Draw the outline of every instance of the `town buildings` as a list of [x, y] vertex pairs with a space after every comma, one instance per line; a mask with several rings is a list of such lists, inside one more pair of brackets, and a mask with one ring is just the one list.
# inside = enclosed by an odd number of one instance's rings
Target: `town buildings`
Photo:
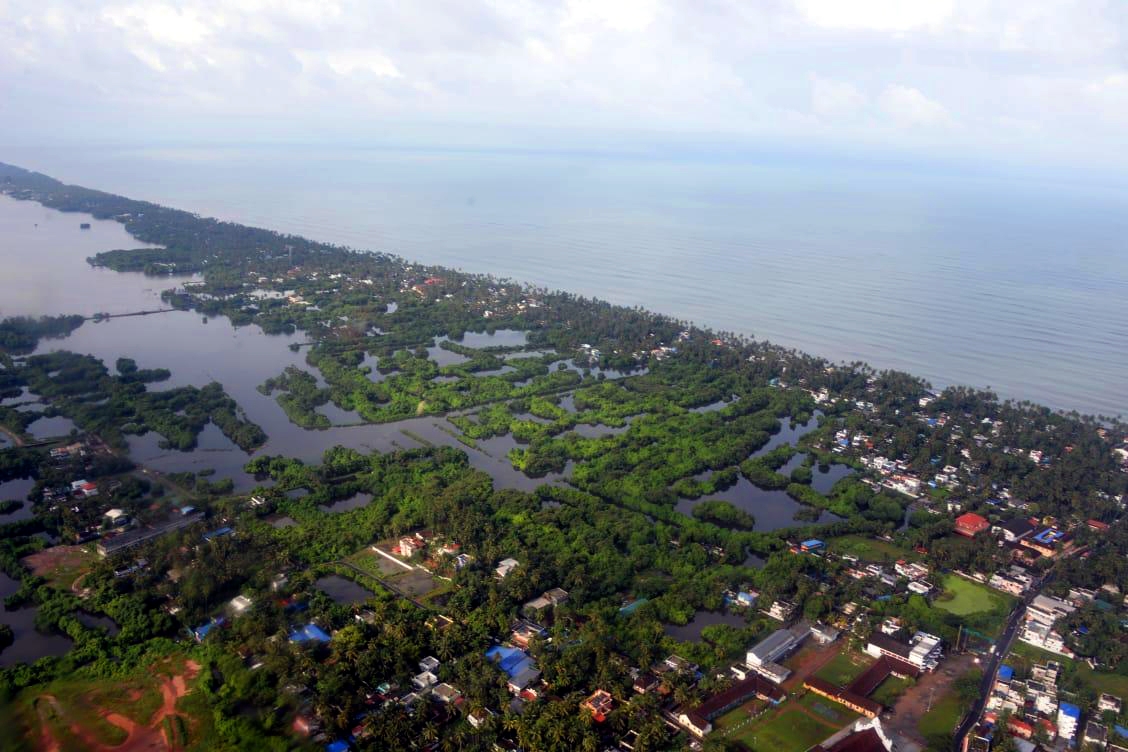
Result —
[[879, 632], [872, 635], [866, 647], [866, 652], [876, 657], [888, 656], [911, 664], [920, 670], [931, 671], [937, 667], [942, 656], [942, 645], [939, 637], [919, 631], [906, 643], [889, 635]]

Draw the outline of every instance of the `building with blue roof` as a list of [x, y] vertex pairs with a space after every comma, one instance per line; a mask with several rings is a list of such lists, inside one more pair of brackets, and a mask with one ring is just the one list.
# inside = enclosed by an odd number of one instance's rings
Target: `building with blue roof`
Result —
[[1014, 670], [1010, 665], [1002, 664], [998, 671], [998, 679], [1008, 682], [1013, 680]]
[[627, 616], [633, 613], [646, 603], [649, 601], [646, 597], [640, 598], [620, 608], [618, 613], [621, 615]]
[[348, 742], [344, 740], [337, 740], [328, 744], [325, 748], [327, 752], [348, 752], [350, 746]]
[[485, 654], [487, 658], [495, 663], [511, 678], [519, 674], [525, 668], [533, 664], [532, 659], [522, 650], [499, 645], [495, 645], [488, 649]]
[[802, 551], [816, 551], [825, 548], [825, 543], [818, 539], [809, 539], [800, 543]]
[[300, 644], [309, 642], [328, 643], [332, 638], [323, 630], [315, 624], [310, 623], [300, 628], [294, 630], [290, 633], [289, 638], [290, 642]]
[[213, 619], [203, 625], [192, 630], [192, 634], [197, 642], [202, 642], [214, 628], [222, 626], [226, 621], [222, 616], [221, 618]]
[[1033, 539], [1044, 544], [1053, 544], [1065, 535], [1063, 532], [1053, 528], [1048, 528], [1033, 536]]
[[203, 535], [203, 540], [210, 541], [216, 538], [232, 534], [234, 531], [232, 527], [225, 526], [209, 532]]
[[516, 694], [540, 678], [540, 672], [532, 658], [523, 650], [498, 645], [494, 645], [485, 652], [486, 657], [497, 665], [509, 678], [508, 685], [510, 690]]
[[1060, 702], [1058, 708], [1057, 724], [1059, 737], [1068, 740], [1072, 746], [1075, 742], [1080, 721], [1081, 711], [1077, 705], [1065, 702]]

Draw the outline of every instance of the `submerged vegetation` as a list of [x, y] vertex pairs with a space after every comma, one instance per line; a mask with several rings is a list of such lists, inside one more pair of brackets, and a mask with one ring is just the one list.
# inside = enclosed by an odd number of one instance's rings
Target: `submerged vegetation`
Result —
[[[335, 446], [315, 462], [259, 453], [244, 466], [260, 485], [241, 494], [209, 469], [145, 477], [120, 455], [128, 435], [155, 431], [168, 447], [190, 450], [209, 421], [248, 453], [267, 440], [218, 383], [156, 391], [169, 372], [67, 352], [32, 355], [38, 337], [63, 335], [81, 318], [0, 325], [0, 394], [37, 403], [42, 412], [0, 405], [0, 422], [19, 438], [40, 414], [71, 419], [91, 454], [58, 458], [35, 446], [0, 450], [0, 480], [33, 479], [33, 518], [0, 525], [0, 568], [20, 582], [8, 605], [37, 608], [36, 625], [74, 642], [67, 654], [0, 671], [0, 699], [25, 737], [34, 732], [36, 703], [51, 692], [102, 692], [100, 682], [129, 681], [168, 658], [200, 664], [180, 714], [162, 719], [163, 738], [186, 748], [285, 748], [308, 743], [294, 732], [368, 749], [395, 739], [415, 748], [576, 750], [615, 746], [629, 731], [638, 750], [680, 748], [661, 711], [691, 706], [730, 683], [717, 676], [779, 624], [734, 598], [756, 590], [765, 609], [776, 599], [796, 605], [796, 618], [850, 625], [840, 614], [852, 603], [874, 625], [891, 616], [953, 642], [967, 624], [987, 635], [1001, 625], [1007, 601], [930, 598], [849, 574], [845, 559], [802, 553], [798, 542], [814, 538], [873, 562], [923, 560], [945, 586], [951, 570], [995, 571], [1007, 556], [993, 541], [954, 539], [944, 503], [949, 496], [999, 522], [1001, 497], [1021, 500], [1024, 515], [1107, 522], [1110, 533], [1082, 539], [1093, 548], [1090, 566], [1063, 564], [1063, 579], [1094, 589], [1123, 577], [1125, 475], [1113, 449], [1124, 443], [1126, 426], [999, 400], [991, 393], [953, 387], [937, 394], [916, 377], [821, 359], [643, 311], [227, 223], [62, 183], [0, 165], [6, 193], [60, 209], [116, 219], [151, 249], [99, 253], [90, 262], [113, 269], [201, 276], [162, 295], [168, 305], [276, 333], [304, 333], [305, 368], [289, 367], [259, 385], [299, 427], [328, 429], [330, 404], [370, 424], [427, 416], [476, 453], [441, 445], [382, 453]], [[105, 516], [112, 507], [141, 529], [173, 519], [185, 522], [131, 550], [102, 558], [47, 543], [112, 539], [121, 515]], [[517, 627], [543, 682], [513, 698], [502, 669], [484, 656], [497, 643], [518, 644]], [[1116, 621], [1093, 608], [1078, 611], [1076, 648], [1100, 660], [1117, 661]], [[756, 525], [768, 516], [733, 502], [750, 485], [798, 510], [793, 527], [767, 532]], [[481, 468], [504, 462], [530, 478], [552, 478], [530, 492], [499, 488]], [[635, 693], [634, 682], [674, 654], [702, 671], [662, 671], [662, 693]], [[459, 693], [457, 702], [430, 701], [411, 684], [431, 656], [439, 684]], [[902, 477], [924, 480], [908, 519], [909, 496], [872, 465], [879, 455]], [[666, 630], [728, 608], [724, 621], [683, 642]], [[595, 690], [609, 691], [617, 707], [601, 725], [579, 706]], [[75, 617], [81, 610], [111, 618], [120, 631], [114, 636]], [[98, 502], [70, 492], [78, 477], [95, 480]], [[831, 487], [816, 480], [832, 462], [850, 466]], [[328, 582], [363, 587], [355, 599], [335, 600]]]
[[[82, 430], [97, 434], [111, 445], [120, 448], [125, 446], [124, 435], [154, 431], [162, 436], [167, 446], [182, 450], [194, 449], [198, 436], [208, 422], [213, 422], [228, 438], [245, 451], [250, 451], [264, 443], [266, 438], [261, 429], [246, 419], [241, 410], [217, 382], [199, 388], [190, 386], [160, 391], [148, 391], [146, 385], [168, 379], [170, 374], [166, 369], [139, 369], [133, 360], [119, 359], [116, 364], [117, 374], [112, 374], [101, 361], [91, 356], [62, 351], [28, 357], [16, 366], [0, 367], [0, 380], [13, 386], [27, 386], [47, 404], [46, 415], [62, 415], [72, 420]], [[0, 413], [0, 421], [21, 431], [39, 416], [35, 413], [5, 410]]]

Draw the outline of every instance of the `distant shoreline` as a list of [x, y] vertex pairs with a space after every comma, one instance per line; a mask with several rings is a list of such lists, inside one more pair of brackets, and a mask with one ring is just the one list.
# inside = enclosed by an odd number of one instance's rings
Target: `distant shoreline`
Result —
[[[299, 239], [313, 247], [321, 247], [326, 248], [341, 249], [342, 247], [328, 243], [324, 243], [308, 239], [304, 237], [292, 236], [263, 228], [259, 228], [230, 222], [223, 222], [227, 225], [265, 233], [278, 237], [289, 237]], [[785, 351], [793, 351], [814, 358], [825, 361], [831, 365], [842, 365], [852, 362], [845, 359], [837, 361], [833, 361], [823, 356], [816, 354], [811, 354], [809, 351], [780, 344], [775, 340], [755, 338], [748, 338], [754, 341], [767, 345], [771, 345]], [[1035, 404], [1044, 405], [1057, 412], [1066, 413], [1077, 411], [1066, 407], [1050, 407], [1043, 402], [1038, 400], [1023, 400], [1016, 396], [1011, 396], [1005, 393], [1001, 393], [998, 397], [1002, 400], [1021, 401], [1028, 401]], [[102, 196], [129, 202], [141, 203], [154, 207], [158, 207], [158, 205], [147, 202], [136, 201], [115, 195], [98, 191], [91, 191]], [[406, 262], [402, 257], [388, 254], [378, 251], [362, 251], [365, 253], [371, 253], [379, 256], [383, 256]], [[955, 382], [949, 383], [946, 379], [937, 386], [937, 390], [949, 386], [965, 386], [966, 383]], [[646, 313], [651, 315], [669, 319], [669, 315], [664, 313], [656, 312], [652, 309], [645, 309]], [[999, 394], [995, 388], [989, 387], [969, 386], [969, 388], [984, 391], [991, 391]], [[192, 213], [181, 210], [168, 209], [177, 213], [194, 217], [204, 221], [204, 218], [200, 218]], [[37, 200], [38, 204], [68, 212], [68, 209], [48, 204]], [[902, 370], [894, 368], [890, 369], [911, 375], [917, 378], [921, 378], [911, 371]], [[38, 176], [48, 181], [59, 185], [63, 185], [53, 179], [46, 176]], [[618, 309], [628, 310], [627, 306], [616, 304], [608, 304]], [[129, 232], [142, 243], [151, 243], [151, 241], [145, 241], [140, 239], [126, 227], [126, 231]], [[1095, 415], [1099, 412], [1095, 409], [1091, 411], [1078, 411], [1084, 414], [1090, 414]], [[714, 336], [715, 330], [705, 328], [703, 330]], [[572, 294], [565, 291], [557, 289], [553, 292], [565, 294]], [[103, 219], [115, 219], [115, 216], [97, 217]], [[0, 168], [7, 167], [11, 167], [0, 162]], [[69, 211], [82, 211], [79, 209], [71, 209]], [[14, 169], [24, 172], [20, 167]], [[124, 226], [126, 222], [118, 220]], [[16, 196], [11, 197], [19, 199], [22, 197]], [[206, 220], [212, 223], [216, 220]], [[602, 302], [597, 299], [593, 299], [593, 301]], [[27, 173], [37, 175], [37, 173]], [[932, 380], [928, 380], [931, 385]]]

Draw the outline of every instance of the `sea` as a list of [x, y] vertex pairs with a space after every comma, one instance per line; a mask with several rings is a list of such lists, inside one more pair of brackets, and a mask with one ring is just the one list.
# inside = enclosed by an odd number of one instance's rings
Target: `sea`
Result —
[[[225, 219], [500, 277], [653, 310], [722, 331], [744, 334], [839, 361], [860, 361], [925, 377], [937, 387], [960, 384], [991, 388], [1003, 397], [1040, 402], [1055, 408], [1112, 416], [1128, 412], [1128, 191], [1109, 186], [884, 166], [663, 156], [336, 147], [227, 145], [194, 147], [6, 149], [0, 159], [71, 182]], [[0, 315], [78, 308], [90, 290], [46, 283], [14, 293], [13, 259], [21, 257], [18, 233], [0, 228], [0, 260], [10, 283], [0, 282]], [[87, 254], [81, 237], [62, 250], [80, 264]]]

